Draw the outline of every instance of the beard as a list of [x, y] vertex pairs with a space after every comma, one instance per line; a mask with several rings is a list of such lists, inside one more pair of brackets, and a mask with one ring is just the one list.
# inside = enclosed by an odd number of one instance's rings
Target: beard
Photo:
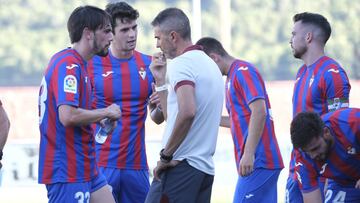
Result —
[[301, 46], [303, 47], [299, 47], [298, 49], [293, 48], [293, 56], [296, 58], [301, 59], [301, 58], [307, 51], [307, 47], [305, 46]]
[[331, 150], [332, 143], [331, 140], [329, 140], [325, 139], [326, 144], [326, 148], [324, 152], [325, 153], [323, 153], [315, 159], [317, 159], [319, 161], [323, 162], [327, 160], [330, 154]]
[[93, 46], [95, 51], [95, 55], [97, 55], [101, 57], [105, 57], [107, 56], [109, 51], [108, 52], [108, 47], [110, 46], [106, 46], [103, 48], [101, 48], [97, 41], [96, 37], [93, 43]]

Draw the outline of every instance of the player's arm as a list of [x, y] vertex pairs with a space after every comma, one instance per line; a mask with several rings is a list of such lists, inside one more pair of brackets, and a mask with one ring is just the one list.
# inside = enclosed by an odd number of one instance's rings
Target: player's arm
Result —
[[251, 110], [251, 114], [250, 118], [248, 135], [245, 146], [244, 151], [244, 153], [240, 161], [240, 165], [239, 169], [240, 175], [245, 176], [249, 175], [253, 170], [255, 157], [255, 152], [263, 131], [265, 125], [266, 117], [266, 107], [265, 100], [263, 99], [256, 99], [256, 100], [250, 103], [249, 106]]
[[177, 88], [176, 92], [178, 105], [178, 113], [175, 122], [173, 130], [162, 154], [169, 156], [173, 154], [177, 149], [185, 138], [193, 122], [195, 116], [196, 110], [195, 93], [195, 89], [193, 85], [186, 84]]
[[92, 123], [99, 122], [104, 118], [108, 118], [112, 120], [116, 120], [120, 118], [121, 116], [121, 111], [118, 105], [114, 104], [112, 104], [106, 108], [90, 110], [79, 108], [69, 105], [60, 105], [58, 108], [60, 121], [65, 127], [70, 126], [75, 126], [88, 125]]
[[319, 188], [315, 190], [307, 193], [302, 192], [304, 203], [322, 203], [322, 199], [320, 190]]
[[3, 149], [7, 139], [10, 127], [10, 122], [5, 110], [4, 109], [0, 100], [0, 169], [2, 168], [1, 159], [2, 159]]
[[229, 116], [221, 116], [220, 126], [223, 127], [230, 128], [230, 120]]
[[344, 108], [349, 107], [349, 97], [351, 86], [345, 71], [341, 68], [334, 66], [334, 68], [331, 68], [325, 71], [324, 78], [323, 78], [325, 86], [325, 91], [326, 99], [328, 106], [328, 110], [329, 112], [334, 111], [340, 108]]

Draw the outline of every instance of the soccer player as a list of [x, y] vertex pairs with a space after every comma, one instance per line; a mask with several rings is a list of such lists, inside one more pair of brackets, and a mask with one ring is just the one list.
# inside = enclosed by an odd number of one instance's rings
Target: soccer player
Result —
[[[192, 45], [190, 23], [188, 18], [181, 9], [169, 8], [160, 12], [152, 22], [157, 47], [161, 49], [162, 53], [156, 53], [150, 67], [156, 82], [156, 86], [160, 99], [161, 106], [167, 121], [162, 144], [163, 148], [160, 152], [160, 160], [154, 170], [154, 178], [145, 202], [151, 203], [156, 202], [210, 202], [214, 173], [213, 155], [215, 150], [222, 108], [224, 91], [222, 87], [223, 82], [221, 74], [215, 63], [197, 46]], [[172, 59], [167, 65], [166, 58]]]
[[[325, 113], [349, 106], [349, 100], [350, 84], [347, 75], [341, 66], [333, 59], [325, 55], [324, 50], [325, 45], [331, 34], [331, 28], [329, 23], [326, 18], [319, 14], [305, 12], [294, 15], [293, 19], [294, 25], [291, 38], [290, 43], [294, 57], [301, 59], [304, 63], [298, 71], [294, 87], [293, 98], [293, 117], [299, 113], [305, 111], [312, 111], [321, 115]], [[292, 150], [289, 171], [289, 175], [286, 187], [286, 203], [302, 203], [303, 199], [296, 180], [296, 175], [294, 172], [295, 164], [296, 150]], [[321, 182], [324, 188], [324, 178]]]
[[[300, 175], [298, 177], [300, 188], [304, 195], [304, 202], [307, 203], [335, 202], [350, 203], [360, 202], [360, 109], [356, 108], [347, 108], [324, 114], [321, 118], [317, 113], [311, 112], [307, 112], [299, 113], [293, 120], [291, 124], [291, 138], [293, 147], [299, 151], [296, 158], [296, 172]], [[329, 179], [325, 200], [322, 200], [321, 190], [319, 186], [318, 178], [320, 175]]]
[[65, 202], [69, 203], [90, 202], [115, 202], [105, 178], [99, 171], [95, 159], [95, 147], [93, 131], [90, 125], [95, 122], [104, 122], [105, 118], [115, 121], [120, 118], [121, 114], [119, 106], [114, 104], [102, 109], [91, 110], [91, 86], [88, 73], [87, 61], [96, 54], [106, 56], [108, 48], [113, 37], [109, 15], [104, 10], [91, 6], [80, 6], [71, 13], [67, 24], [70, 40], [73, 46], [56, 53], [51, 59], [43, 77], [39, 93], [39, 118], [41, 139], [40, 144], [39, 167], [39, 183], [46, 184], [49, 202]]
[[[106, 7], [106, 11], [111, 15], [114, 38], [110, 46], [109, 53], [105, 58], [96, 55], [89, 63], [90, 71], [90, 79], [93, 85], [94, 98], [92, 108], [104, 108], [113, 103], [118, 104], [122, 111], [122, 117], [118, 120], [117, 127], [103, 144], [96, 143], [96, 156], [98, 165], [112, 187], [114, 196], [117, 202], [125, 203], [144, 202], [150, 186], [145, 144], [145, 122], [147, 115], [147, 109], [148, 103], [152, 113], [150, 114], [155, 122], [160, 123], [164, 120], [161, 111], [157, 107], [148, 100], [152, 92], [152, 84], [154, 80], [149, 68], [151, 61], [151, 56], [141, 53], [136, 50], [137, 32], [137, 19], [139, 15], [138, 11], [133, 8], [125, 2], [118, 2], [114, 3], [109, 3]], [[95, 133], [101, 125], [96, 125]]]
[[264, 202], [277, 202], [277, 183], [279, 174], [284, 166], [275, 134], [270, 104], [263, 79], [256, 68], [251, 64], [245, 61], [237, 59], [228, 54], [219, 41], [213, 38], [206, 37], [199, 40], [196, 44], [202, 46], [204, 50], [217, 64], [222, 74], [227, 76], [225, 91], [226, 99], [226, 106], [229, 116], [223, 116], [221, 122], [221, 126], [226, 127], [230, 127], [233, 139], [236, 165], [239, 175], [233, 202], [255, 202], [259, 203]]
[[1, 161], [3, 157], [3, 151], [8, 135], [10, 127], [10, 122], [5, 110], [2, 105], [1, 99], [0, 101], [0, 169], [2, 168], [2, 164]]

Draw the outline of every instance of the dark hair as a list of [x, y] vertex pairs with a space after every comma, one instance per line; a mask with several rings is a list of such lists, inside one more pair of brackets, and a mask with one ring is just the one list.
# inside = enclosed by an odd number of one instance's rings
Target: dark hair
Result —
[[321, 118], [317, 113], [311, 112], [302, 112], [295, 116], [291, 123], [290, 132], [291, 136], [291, 140], [294, 148], [299, 148], [301, 149], [308, 146], [308, 145], [313, 139], [314, 138], [319, 137], [323, 135], [324, 124]]
[[319, 28], [320, 28], [321, 31], [320, 38], [323, 44], [327, 44], [326, 43], [329, 38], [331, 34], [331, 27], [329, 23], [325, 17], [319, 14], [306, 12], [302, 12], [304, 13], [299, 13], [295, 15], [294, 14], [293, 21], [296, 22], [301, 21], [301, 23], [314, 25], [315, 26]]
[[196, 42], [196, 45], [198, 45], [202, 46], [203, 49], [206, 54], [208, 55], [211, 53], [215, 53], [220, 55], [221, 56], [225, 56], [229, 54], [225, 50], [222, 45], [217, 39], [209, 37], [204, 37], [200, 39]]
[[188, 18], [184, 12], [180, 9], [176, 8], [167, 8], [159, 13], [154, 19], [151, 24], [153, 25], [151, 26], [159, 26], [162, 31], [168, 33], [172, 31], [179, 33], [182, 38], [190, 40], [191, 38], [191, 32], [190, 23]]
[[80, 41], [84, 28], [88, 28], [90, 30], [95, 31], [95, 30], [103, 28], [105, 26], [110, 23], [110, 16], [108, 13], [101, 9], [93, 6], [81, 6], [76, 8], [71, 14], [68, 20], [67, 25], [68, 30], [71, 43], [74, 43]]
[[110, 3], [106, 5], [106, 7], [105, 11], [109, 13], [111, 17], [111, 23], [113, 28], [117, 27], [116, 26], [116, 19], [120, 19], [123, 24], [125, 21], [129, 21], [136, 20], [139, 16], [139, 12], [125, 2], [117, 2], [115, 3]]

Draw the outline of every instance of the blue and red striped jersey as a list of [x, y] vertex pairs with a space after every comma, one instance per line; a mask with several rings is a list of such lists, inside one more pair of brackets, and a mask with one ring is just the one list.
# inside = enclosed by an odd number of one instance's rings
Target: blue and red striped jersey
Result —
[[311, 191], [318, 188], [318, 177], [321, 176], [331, 179], [341, 185], [348, 187], [355, 187], [356, 181], [360, 180], [360, 109], [356, 108], [347, 108], [325, 114], [322, 117], [326, 127], [329, 128], [335, 142], [331, 149], [328, 159], [322, 162], [316, 160], [312, 160], [306, 153], [300, 152], [296, 157], [297, 164], [296, 171], [298, 174], [298, 179], [300, 184], [300, 188], [304, 191]]
[[261, 138], [256, 149], [254, 168], [280, 169], [284, 167], [281, 154], [279, 148], [275, 134], [270, 104], [263, 79], [256, 68], [251, 64], [247, 62], [239, 60], [235, 60], [232, 64], [230, 68], [226, 82], [226, 107], [229, 114], [231, 131], [233, 139], [236, 162], [236, 165], [239, 170], [239, 163], [244, 151], [244, 149], [248, 134], [248, 128], [250, 120], [251, 112], [249, 105], [254, 101], [258, 99], [265, 99], [267, 115], [265, 124]]
[[93, 135], [93, 131], [90, 125], [86, 126], [64, 127], [60, 121], [58, 109], [59, 105], [68, 105], [84, 109], [91, 109], [91, 86], [87, 72], [86, 63], [78, 53], [73, 49], [68, 48], [57, 53], [51, 58], [42, 81], [39, 93], [39, 118], [41, 139], [40, 142], [39, 167], [39, 183], [50, 184], [60, 182], [79, 182], [88, 181], [98, 174], [95, 157], [95, 148]]
[[[126, 169], [148, 169], [145, 142], [145, 122], [147, 115], [148, 98], [152, 93], [152, 89], [151, 84], [154, 80], [149, 68], [151, 61], [151, 56], [145, 55], [135, 50], [132, 57], [128, 59], [119, 59], [113, 56], [110, 49], [108, 57], [99, 57], [95, 56], [89, 63], [90, 70], [89, 74], [93, 88], [94, 97], [92, 103], [92, 108], [104, 108], [114, 103], [119, 105], [122, 112], [122, 116], [118, 121], [117, 127], [107, 139], [104, 144], [96, 143], [96, 156], [99, 166]], [[100, 126], [97, 125], [93, 128], [97, 131]]]
[[[342, 108], [349, 106], [349, 95], [351, 87], [346, 73], [340, 65], [334, 60], [326, 56], [322, 56], [315, 63], [308, 67], [304, 65], [300, 68], [296, 76], [296, 81], [294, 87], [292, 103], [293, 101], [293, 118], [300, 112], [311, 111], [318, 113], [320, 115]], [[291, 154], [290, 167], [290, 177], [295, 178], [294, 173], [296, 150], [293, 150]]]

